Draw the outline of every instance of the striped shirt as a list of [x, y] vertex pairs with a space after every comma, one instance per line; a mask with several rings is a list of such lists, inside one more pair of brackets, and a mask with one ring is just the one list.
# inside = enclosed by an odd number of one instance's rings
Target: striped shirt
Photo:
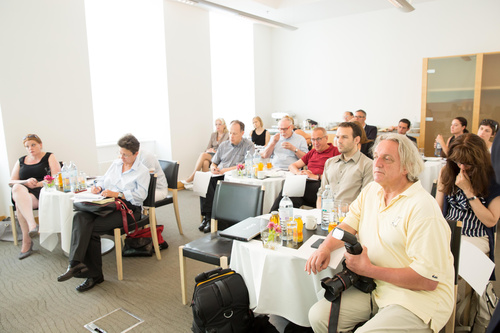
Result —
[[[459, 187], [456, 194], [446, 197], [448, 205], [448, 210], [446, 215], [446, 219], [461, 221], [463, 222], [462, 231], [462, 235], [473, 237], [480, 237], [487, 236], [486, 229], [487, 228], [476, 216], [470, 205], [470, 203], [467, 199], [463, 191]], [[500, 185], [496, 184], [494, 179], [490, 185], [488, 198], [479, 197], [475, 200], [480, 200], [485, 207], [488, 207], [489, 203], [498, 196], [500, 196]]]

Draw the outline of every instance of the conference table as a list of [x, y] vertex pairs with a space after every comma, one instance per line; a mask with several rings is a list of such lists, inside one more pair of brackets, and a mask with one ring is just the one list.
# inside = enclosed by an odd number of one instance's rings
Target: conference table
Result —
[[423, 187], [430, 193], [432, 189], [433, 182], [438, 179], [441, 168], [446, 164], [446, 160], [442, 158], [438, 157], [425, 157], [424, 168], [423, 172], [419, 176], [420, 181]]
[[[230, 265], [232, 269], [241, 274], [248, 288], [251, 308], [257, 313], [278, 315], [301, 326], [309, 327], [308, 312], [310, 307], [323, 298], [324, 290], [321, 286], [321, 279], [325, 277], [331, 277], [338, 271], [331, 266], [316, 275], [309, 275], [304, 270], [308, 251], [301, 254], [301, 250], [308, 250], [311, 254], [314, 250], [308, 245], [315, 237], [325, 237], [327, 232], [320, 229], [319, 225], [315, 231], [304, 230], [304, 244], [298, 249], [280, 247], [275, 250], [264, 249], [261, 240], [252, 240], [248, 242], [233, 241]], [[303, 221], [307, 215], [313, 215], [319, 219], [321, 213], [319, 209], [310, 210], [294, 209], [294, 215], [302, 215]], [[340, 258], [344, 255], [341, 248]], [[262, 217], [268, 217], [268, 213]]]
[[[39, 221], [40, 245], [51, 252], [55, 249], [59, 241], [58, 233], [60, 234], [62, 251], [67, 254], [70, 252], [73, 216], [73, 198], [75, 194], [72, 192], [64, 192], [57, 190], [49, 190], [42, 188], [39, 199]], [[106, 254], [114, 248], [114, 241], [107, 238], [101, 238], [101, 253]]]

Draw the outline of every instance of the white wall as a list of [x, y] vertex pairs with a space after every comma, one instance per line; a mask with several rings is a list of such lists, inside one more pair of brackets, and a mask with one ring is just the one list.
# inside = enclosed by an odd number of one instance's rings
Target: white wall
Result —
[[170, 125], [172, 148], [172, 158], [180, 162], [179, 178], [184, 179], [191, 173], [200, 152], [204, 151], [214, 128], [213, 124], [211, 86], [209, 16], [208, 11], [168, 0], [164, 0], [166, 54], [170, 119]]
[[380, 11], [300, 25], [297, 31], [273, 30], [272, 47], [273, 111], [290, 110], [295, 112], [299, 121], [309, 117], [320, 122], [331, 121], [340, 121], [343, 111], [363, 108], [368, 114], [366, 123], [384, 126], [397, 124], [398, 120], [404, 116], [412, 121], [420, 121], [422, 73], [422, 58], [486, 52], [500, 51], [500, 21], [497, 16], [500, 11], [500, 0], [440, 0], [431, 2], [419, 3], [414, 12], [404, 13], [392, 8]]
[[[0, 55], [0, 104], [4, 129], [4, 138], [7, 151], [6, 159], [10, 171], [18, 157], [27, 154], [22, 144], [22, 138], [28, 133], [37, 133], [44, 142], [44, 150], [54, 152], [58, 160], [73, 160], [79, 168], [93, 175], [97, 170], [97, 159], [91, 95], [87, 45], [83, 0], [1, 0], [0, 5], [0, 44], [2, 48]], [[10, 195], [6, 186], [10, 175], [2, 172], [0, 191], [4, 191], [0, 205], [0, 215], [6, 210]]]
[[[272, 43], [271, 34], [274, 28], [259, 24], [254, 24], [254, 57], [255, 61], [254, 65], [255, 89], [255, 114], [261, 117], [264, 123], [264, 127], [270, 127], [277, 122], [269, 116], [274, 112], [273, 107], [272, 89], [273, 85], [272, 68]], [[249, 128], [253, 128], [251, 124]]]

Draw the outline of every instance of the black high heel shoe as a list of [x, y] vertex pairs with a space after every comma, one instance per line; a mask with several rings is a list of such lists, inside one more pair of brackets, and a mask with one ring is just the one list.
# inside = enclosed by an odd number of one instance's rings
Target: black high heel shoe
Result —
[[19, 261], [20, 260], [24, 259], [30, 256], [33, 252], [33, 241], [31, 241], [30, 249], [26, 252], [20, 252], [19, 256], [18, 257]]

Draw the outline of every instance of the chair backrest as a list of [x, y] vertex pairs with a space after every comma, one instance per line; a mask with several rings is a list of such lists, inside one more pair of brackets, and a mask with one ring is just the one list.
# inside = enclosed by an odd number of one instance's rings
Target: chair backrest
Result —
[[217, 185], [214, 196], [212, 212], [212, 218], [218, 220], [222, 220], [234, 223], [239, 222], [247, 218], [262, 215], [264, 191], [260, 185], [253, 185], [220, 181]]
[[461, 241], [461, 235], [462, 223], [461, 221], [447, 220], [451, 230], [451, 251], [454, 257], [455, 279], [455, 284], [459, 283], [458, 282], [459, 260], [460, 249]]
[[434, 198], [436, 197], [437, 189], [437, 182], [436, 178], [433, 182], [431, 190], [430, 194], [431, 192], [431, 194]]
[[144, 201], [142, 206], [149, 207], [154, 207], [155, 205], [155, 195], [157, 178], [156, 174], [152, 173], [151, 175], [150, 173], [150, 181], [148, 189], [148, 195]]
[[179, 164], [175, 161], [159, 160], [160, 165], [164, 173], [167, 180], [168, 186], [169, 188], [173, 189], [177, 189], [178, 187], [177, 182], [178, 184], [178, 176]]

